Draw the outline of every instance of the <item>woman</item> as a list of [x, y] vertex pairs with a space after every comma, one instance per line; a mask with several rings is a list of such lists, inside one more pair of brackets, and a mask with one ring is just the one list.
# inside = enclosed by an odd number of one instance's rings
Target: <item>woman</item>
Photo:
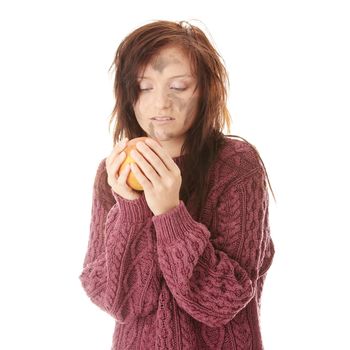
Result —
[[[272, 262], [274, 249], [269, 230], [267, 176], [264, 165], [255, 147], [244, 141], [229, 138], [222, 133], [224, 126], [230, 127], [226, 101], [227, 74], [218, 54], [200, 29], [185, 22], [156, 21], [138, 28], [124, 39], [117, 50], [113, 64], [116, 69], [114, 86], [116, 102], [111, 121], [116, 120], [113, 152], [99, 163], [93, 189], [93, 201], [89, 243], [80, 279], [86, 292], [93, 302], [112, 316], [116, 321], [112, 349], [199, 349], [263, 349], [259, 323], [260, 299], [266, 273]], [[136, 163], [119, 171], [125, 157], [126, 140], [148, 135], [147, 141], [137, 143], [137, 148], [132, 155]], [[131, 171], [143, 188], [143, 192], [132, 190], [125, 181]]]

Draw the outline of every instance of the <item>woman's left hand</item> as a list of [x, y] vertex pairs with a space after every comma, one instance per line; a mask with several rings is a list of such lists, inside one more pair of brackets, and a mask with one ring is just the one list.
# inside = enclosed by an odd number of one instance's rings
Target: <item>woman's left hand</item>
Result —
[[160, 215], [176, 207], [180, 204], [179, 195], [182, 181], [180, 169], [167, 152], [155, 141], [148, 138], [145, 142], [139, 141], [136, 146], [137, 150], [132, 150], [131, 155], [136, 163], [131, 163], [131, 169], [136, 178], [144, 189], [145, 198], [150, 209], [154, 215]]

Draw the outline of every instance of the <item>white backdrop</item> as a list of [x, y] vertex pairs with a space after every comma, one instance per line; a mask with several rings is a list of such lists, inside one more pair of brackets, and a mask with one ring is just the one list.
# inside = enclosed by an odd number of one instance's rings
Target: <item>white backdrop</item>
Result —
[[184, 20], [198, 19], [197, 24], [205, 28], [224, 59], [230, 75], [230, 109], [232, 116], [232, 133], [242, 136], [257, 147], [267, 169], [277, 202], [271, 197], [271, 233], [275, 243], [276, 255], [267, 278], [262, 298], [262, 329], [265, 348], [269, 350], [350, 349], [349, 331], [349, 264], [348, 260], [349, 206], [348, 128], [345, 124], [350, 115], [349, 99], [350, 95], [349, 11], [345, 1], [230, 1], [217, 1], [209, 3], [184, 1], [125, 2], [111, 1], [34, 1], [1, 1], [0, 10], [1, 61], [0, 66], [1, 165], [0, 308], [0, 349], [101, 350], [110, 348], [114, 323], [111, 317], [92, 304], [81, 287], [79, 278], [88, 240], [93, 181], [98, 163], [111, 152], [112, 135], [108, 130], [108, 118], [113, 107], [112, 76], [108, 71], [119, 43], [133, 29], [155, 19]]

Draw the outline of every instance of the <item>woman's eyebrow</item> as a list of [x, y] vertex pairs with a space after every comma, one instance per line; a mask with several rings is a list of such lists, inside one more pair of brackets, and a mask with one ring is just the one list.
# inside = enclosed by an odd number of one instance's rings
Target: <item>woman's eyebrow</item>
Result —
[[[193, 78], [193, 76], [191, 75], [185, 74], [181, 74], [183, 75], [176, 75], [168, 78], [170, 79], [184, 77], [188, 77]], [[140, 76], [136, 78], [139, 79], [149, 79], [151, 80], [152, 78], [145, 76]]]
[[170, 77], [170, 79], [174, 78], [187, 77], [191, 77], [193, 76], [186, 74], [182, 74], [184, 75], [178, 75]]

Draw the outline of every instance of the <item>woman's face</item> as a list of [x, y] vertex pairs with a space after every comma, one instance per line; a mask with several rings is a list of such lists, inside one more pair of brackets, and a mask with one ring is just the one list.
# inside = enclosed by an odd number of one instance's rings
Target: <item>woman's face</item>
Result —
[[198, 90], [195, 91], [197, 79], [192, 75], [189, 60], [185, 54], [179, 48], [173, 47], [162, 49], [150, 62], [142, 73], [138, 77], [138, 81], [140, 93], [137, 101], [134, 105], [134, 110], [138, 123], [147, 135], [160, 141], [173, 141], [170, 143], [181, 146], [185, 138], [186, 133], [192, 125], [197, 113], [199, 97]]

